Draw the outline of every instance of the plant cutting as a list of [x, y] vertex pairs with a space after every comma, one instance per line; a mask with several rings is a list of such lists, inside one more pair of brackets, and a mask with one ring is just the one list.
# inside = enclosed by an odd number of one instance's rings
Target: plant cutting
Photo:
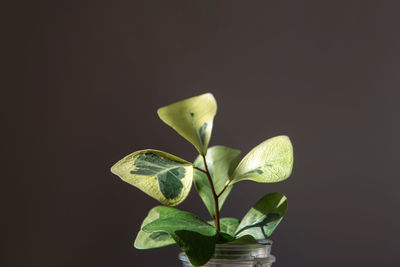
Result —
[[[217, 102], [210, 92], [165, 106], [157, 110], [161, 120], [171, 127], [194, 146], [200, 155], [192, 162], [162, 151], [151, 149], [140, 150], [128, 155], [112, 166], [111, 171], [122, 179], [160, 202], [162, 205], [152, 208], [144, 219], [134, 244], [137, 249], [151, 249], [177, 244], [186, 255], [193, 267], [206, 264], [212, 257], [218, 244], [255, 244], [265, 242], [280, 223], [287, 210], [287, 199], [282, 193], [269, 193], [262, 197], [241, 220], [221, 217], [220, 211], [233, 187], [242, 181], [248, 180], [260, 183], [273, 183], [283, 181], [291, 176], [293, 165], [293, 148], [289, 138], [284, 135], [269, 138], [255, 147], [242, 158], [239, 150], [220, 145], [209, 147], [214, 118], [217, 111]], [[194, 184], [213, 221], [206, 221], [191, 213], [173, 207], [185, 200]]]

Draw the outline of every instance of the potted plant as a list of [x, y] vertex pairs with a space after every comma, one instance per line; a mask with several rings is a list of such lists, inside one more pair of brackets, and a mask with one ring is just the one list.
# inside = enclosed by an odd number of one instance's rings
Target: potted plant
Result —
[[[268, 239], [282, 219], [287, 209], [287, 198], [280, 193], [270, 193], [261, 198], [240, 221], [235, 218], [221, 218], [220, 211], [233, 186], [244, 179], [262, 183], [275, 183], [286, 179], [291, 175], [293, 164], [293, 148], [288, 136], [279, 136], [268, 139], [255, 147], [241, 159], [241, 151], [223, 146], [208, 147], [217, 109], [216, 99], [209, 93], [183, 100], [158, 109], [159, 117], [183, 137], [193, 144], [199, 153], [193, 163], [162, 151], [150, 149], [141, 150], [128, 155], [112, 166], [111, 171], [126, 182], [138, 188], [163, 204], [150, 210], [143, 222], [134, 244], [137, 249], [147, 249], [167, 246], [176, 243], [183, 252], [180, 256], [184, 266], [201, 266], [209, 262], [209, 266], [220, 266], [221, 262], [225, 264], [243, 262], [244, 266], [254, 266], [250, 263], [257, 259], [264, 262], [267, 267], [275, 260], [269, 253], [272, 243]], [[193, 183], [214, 221], [208, 222], [191, 213], [172, 208], [186, 199], [191, 189]]]

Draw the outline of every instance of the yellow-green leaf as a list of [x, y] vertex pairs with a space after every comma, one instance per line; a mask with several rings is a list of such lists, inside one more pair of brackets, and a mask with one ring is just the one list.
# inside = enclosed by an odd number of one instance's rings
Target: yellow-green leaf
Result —
[[213, 120], [216, 114], [217, 106], [214, 96], [210, 93], [207, 93], [202, 95], [189, 98], [169, 105], [158, 109], [158, 114], [161, 119], [162, 120], [195, 146], [201, 155], [205, 156], [211, 135], [213, 124]]
[[232, 184], [244, 180], [251, 180], [262, 183], [272, 183], [281, 181], [287, 179], [291, 174], [293, 166], [293, 148], [288, 136], [278, 136], [269, 139], [263, 142], [251, 150], [242, 160], [238, 165], [230, 179]]
[[175, 242], [169, 234], [165, 232], [160, 232], [148, 233], [143, 231], [142, 228], [148, 224], [158, 219], [162, 216], [164, 216], [175, 211], [175, 209], [170, 207], [162, 206], [156, 206], [150, 210], [148, 214], [142, 223], [141, 228], [135, 240], [134, 244], [135, 248], [140, 249], [147, 249], [163, 247], [174, 244]]
[[193, 179], [193, 168], [191, 163], [165, 152], [154, 150], [142, 150], [133, 153], [125, 157], [114, 165], [110, 170], [126, 182], [138, 188], [163, 204], [170, 206], [174, 206], [180, 203], [186, 198], [190, 191]]

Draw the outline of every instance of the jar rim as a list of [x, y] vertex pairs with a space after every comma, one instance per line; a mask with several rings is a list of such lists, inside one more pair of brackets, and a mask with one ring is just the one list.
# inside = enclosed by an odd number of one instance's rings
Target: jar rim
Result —
[[[240, 260], [232, 262], [232, 259], [213, 259], [212, 257], [208, 263], [215, 264], [224, 264], [228, 263], [231, 265], [244, 265], [252, 263], [254, 263], [254, 261], [258, 261], [256, 262], [266, 264], [271, 264], [275, 262], [276, 261], [276, 257], [272, 254], [265, 258], [255, 258], [251, 260]], [[190, 262], [184, 252], [180, 252], [182, 253], [179, 253], [179, 258], [182, 262], [189, 263], [191, 263]]]
[[260, 248], [268, 246], [272, 246], [273, 242], [273, 241], [269, 239], [264, 239], [266, 240], [257, 240], [257, 243], [246, 244], [242, 244], [228, 243], [216, 244], [216, 249], [225, 250], [229, 250], [233, 249], [237, 250], [244, 249], [249, 249], [254, 248], [252, 249]]
[[[230, 243], [216, 244], [215, 249], [214, 255], [209, 261], [210, 264], [227, 264], [225, 263], [234, 264], [250, 264], [255, 262], [271, 264], [275, 262], [275, 257], [270, 254], [272, 244], [272, 240], [261, 240], [256, 243], [248, 244], [240, 244]], [[189, 263], [190, 262], [185, 253], [181, 252], [179, 255], [180, 260], [185, 263]]]

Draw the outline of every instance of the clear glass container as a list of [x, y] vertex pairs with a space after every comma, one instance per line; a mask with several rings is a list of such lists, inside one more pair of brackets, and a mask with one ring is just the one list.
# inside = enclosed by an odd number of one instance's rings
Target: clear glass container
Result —
[[[231, 244], [217, 244], [216, 247], [214, 256], [210, 260], [205, 266], [208, 267], [230, 267], [228, 266], [236, 267], [270, 267], [275, 261], [275, 257], [271, 254], [272, 241], [269, 240], [265, 242], [258, 244], [250, 244], [245, 245]], [[179, 258], [182, 262], [184, 267], [190, 267], [192, 266], [189, 261], [185, 254], [183, 252], [179, 254]]]

